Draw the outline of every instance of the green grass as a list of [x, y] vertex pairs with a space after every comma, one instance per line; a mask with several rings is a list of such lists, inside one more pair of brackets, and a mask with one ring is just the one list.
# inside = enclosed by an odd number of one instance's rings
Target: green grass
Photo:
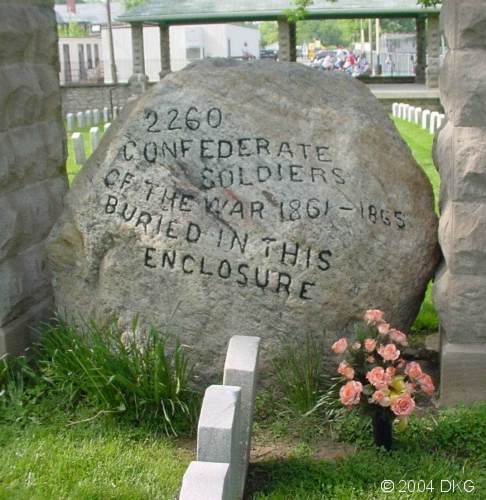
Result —
[[0, 421], [0, 499], [53, 499], [57, 498], [86, 499], [172, 499], [179, 487], [185, 469], [192, 458], [193, 453], [185, 448], [180, 441], [161, 436], [144, 427], [125, 426], [107, 417], [103, 417], [72, 425], [75, 419], [83, 420], [84, 416], [81, 412], [68, 418], [58, 410], [48, 407], [38, 407], [44, 414], [43, 418], [35, 417], [23, 422], [10, 422]]
[[[432, 153], [433, 135], [424, 130], [420, 127], [405, 120], [392, 118], [400, 134], [410, 148], [415, 159], [427, 176], [432, 186], [434, 194], [436, 212], [438, 213], [438, 206], [440, 187], [440, 176], [434, 165], [432, 158]], [[434, 332], [438, 330], [438, 319], [436, 311], [432, 301], [432, 284], [430, 283], [420, 310], [418, 315], [412, 327], [412, 331], [418, 333]]]
[[410, 148], [415, 159], [427, 176], [433, 188], [436, 210], [438, 214], [438, 206], [440, 186], [440, 177], [432, 159], [432, 153], [433, 135], [414, 124], [398, 118], [392, 118], [400, 134]]
[[[77, 129], [73, 132], [69, 132], [67, 135], [67, 141], [68, 155], [66, 165], [67, 174], [68, 174], [69, 185], [71, 185], [75, 177], [79, 172], [82, 166], [75, 163], [74, 151], [73, 142], [71, 137], [74, 132], [80, 132], [83, 136], [85, 146], [85, 150], [86, 158], [88, 159], [92, 153], [91, 144], [89, 134], [90, 126], [82, 129]], [[100, 130], [102, 136], [104, 132], [104, 126], [102, 122], [98, 126]]]
[[[486, 486], [486, 404], [469, 408], [442, 410], [439, 414], [425, 417], [413, 417], [407, 430], [401, 434], [395, 433], [394, 449], [390, 454], [375, 448], [371, 443], [370, 419], [346, 412], [345, 417], [336, 422], [333, 430], [335, 437], [358, 446], [356, 451], [336, 460], [320, 460], [315, 458], [316, 454], [330, 445], [317, 434], [310, 434], [305, 441], [294, 447], [285, 459], [271, 458], [260, 462], [251, 468], [249, 485], [252, 490], [251, 498], [258, 499], [292, 500], [349, 499], [377, 499], [418, 498], [422, 499], [445, 498], [485, 498]], [[400, 480], [423, 480], [434, 488], [433, 492], [429, 491], [421, 494], [386, 494], [381, 491], [380, 483], [386, 479], [393, 480], [398, 490]], [[472, 480], [476, 491], [467, 495], [459, 494], [442, 496], [439, 490], [443, 479], [459, 481]], [[266, 439], [271, 441], [271, 435]]]
[[59, 320], [43, 329], [39, 344], [32, 348], [32, 360], [25, 357], [0, 357], [0, 499], [103, 498], [173, 498], [179, 488], [183, 473], [193, 456], [193, 444], [188, 448], [175, 435], [192, 435], [200, 398], [188, 386], [188, 372], [185, 354], [180, 346], [167, 336], [151, 330], [145, 332], [134, 322], [129, 334], [114, 324], [98, 327], [91, 323], [75, 330]]

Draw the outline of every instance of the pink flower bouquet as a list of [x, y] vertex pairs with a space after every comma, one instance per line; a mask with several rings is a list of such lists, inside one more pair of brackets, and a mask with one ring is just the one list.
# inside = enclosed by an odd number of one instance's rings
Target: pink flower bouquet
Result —
[[360, 406], [374, 415], [379, 414], [390, 422], [394, 419], [399, 419], [398, 427], [402, 429], [406, 426], [408, 416], [413, 413], [415, 406], [415, 395], [419, 391], [430, 397], [434, 391], [434, 386], [430, 376], [424, 373], [417, 362], [406, 362], [401, 356], [401, 351], [407, 344], [407, 336], [387, 323], [382, 310], [369, 310], [363, 315], [364, 327], [358, 330], [357, 339], [352, 342], [344, 337], [336, 341], [332, 347], [333, 352], [343, 357], [337, 370], [342, 379], [342, 385], [339, 392], [341, 404], [349, 408]]

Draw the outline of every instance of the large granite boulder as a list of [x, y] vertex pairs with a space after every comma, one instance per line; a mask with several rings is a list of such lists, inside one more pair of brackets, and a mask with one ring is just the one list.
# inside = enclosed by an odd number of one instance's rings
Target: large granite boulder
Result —
[[71, 317], [104, 319], [115, 314], [128, 324], [136, 314], [144, 324], [152, 324], [177, 334], [190, 347], [200, 375], [220, 374], [228, 339], [237, 333], [262, 336], [264, 361], [278, 353], [282, 336], [300, 339], [308, 332], [332, 342], [369, 308], [383, 308], [393, 324], [406, 328], [414, 319], [438, 259], [435, 215], [431, 187], [381, 106], [363, 84], [345, 75], [327, 74], [296, 64], [207, 60], [170, 75], [126, 109], [121, 117], [112, 125], [96, 152], [76, 179], [67, 199], [64, 214], [51, 234], [50, 259], [58, 308]]

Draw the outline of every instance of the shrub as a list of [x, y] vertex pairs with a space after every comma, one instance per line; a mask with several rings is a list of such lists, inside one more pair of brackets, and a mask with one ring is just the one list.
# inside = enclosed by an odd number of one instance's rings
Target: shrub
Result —
[[322, 350], [317, 341], [308, 334], [303, 341], [282, 340], [282, 353], [274, 362], [274, 370], [278, 384], [285, 400], [285, 404], [298, 413], [303, 414], [307, 412], [313, 408], [318, 400], [320, 388], [322, 372]]
[[80, 402], [84, 402], [100, 413], [112, 413], [126, 416], [137, 421], [159, 421], [165, 433], [175, 434], [189, 430], [194, 426], [198, 394], [189, 388], [189, 376], [188, 361], [180, 343], [176, 342], [171, 351], [168, 347], [169, 337], [152, 329], [142, 332], [135, 323], [130, 331], [124, 332], [114, 323], [107, 326], [100, 326], [93, 322], [85, 323], [81, 328], [77, 328], [58, 318], [53, 324], [47, 325], [42, 329], [39, 343], [36, 349], [36, 356], [39, 374], [50, 390], [63, 398], [66, 405], [71, 407]]

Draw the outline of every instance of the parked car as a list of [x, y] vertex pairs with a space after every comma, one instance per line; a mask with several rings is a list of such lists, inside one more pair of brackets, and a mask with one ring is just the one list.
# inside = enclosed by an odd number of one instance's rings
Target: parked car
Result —
[[260, 59], [270, 59], [277, 60], [278, 56], [278, 51], [271, 49], [260, 49]]

